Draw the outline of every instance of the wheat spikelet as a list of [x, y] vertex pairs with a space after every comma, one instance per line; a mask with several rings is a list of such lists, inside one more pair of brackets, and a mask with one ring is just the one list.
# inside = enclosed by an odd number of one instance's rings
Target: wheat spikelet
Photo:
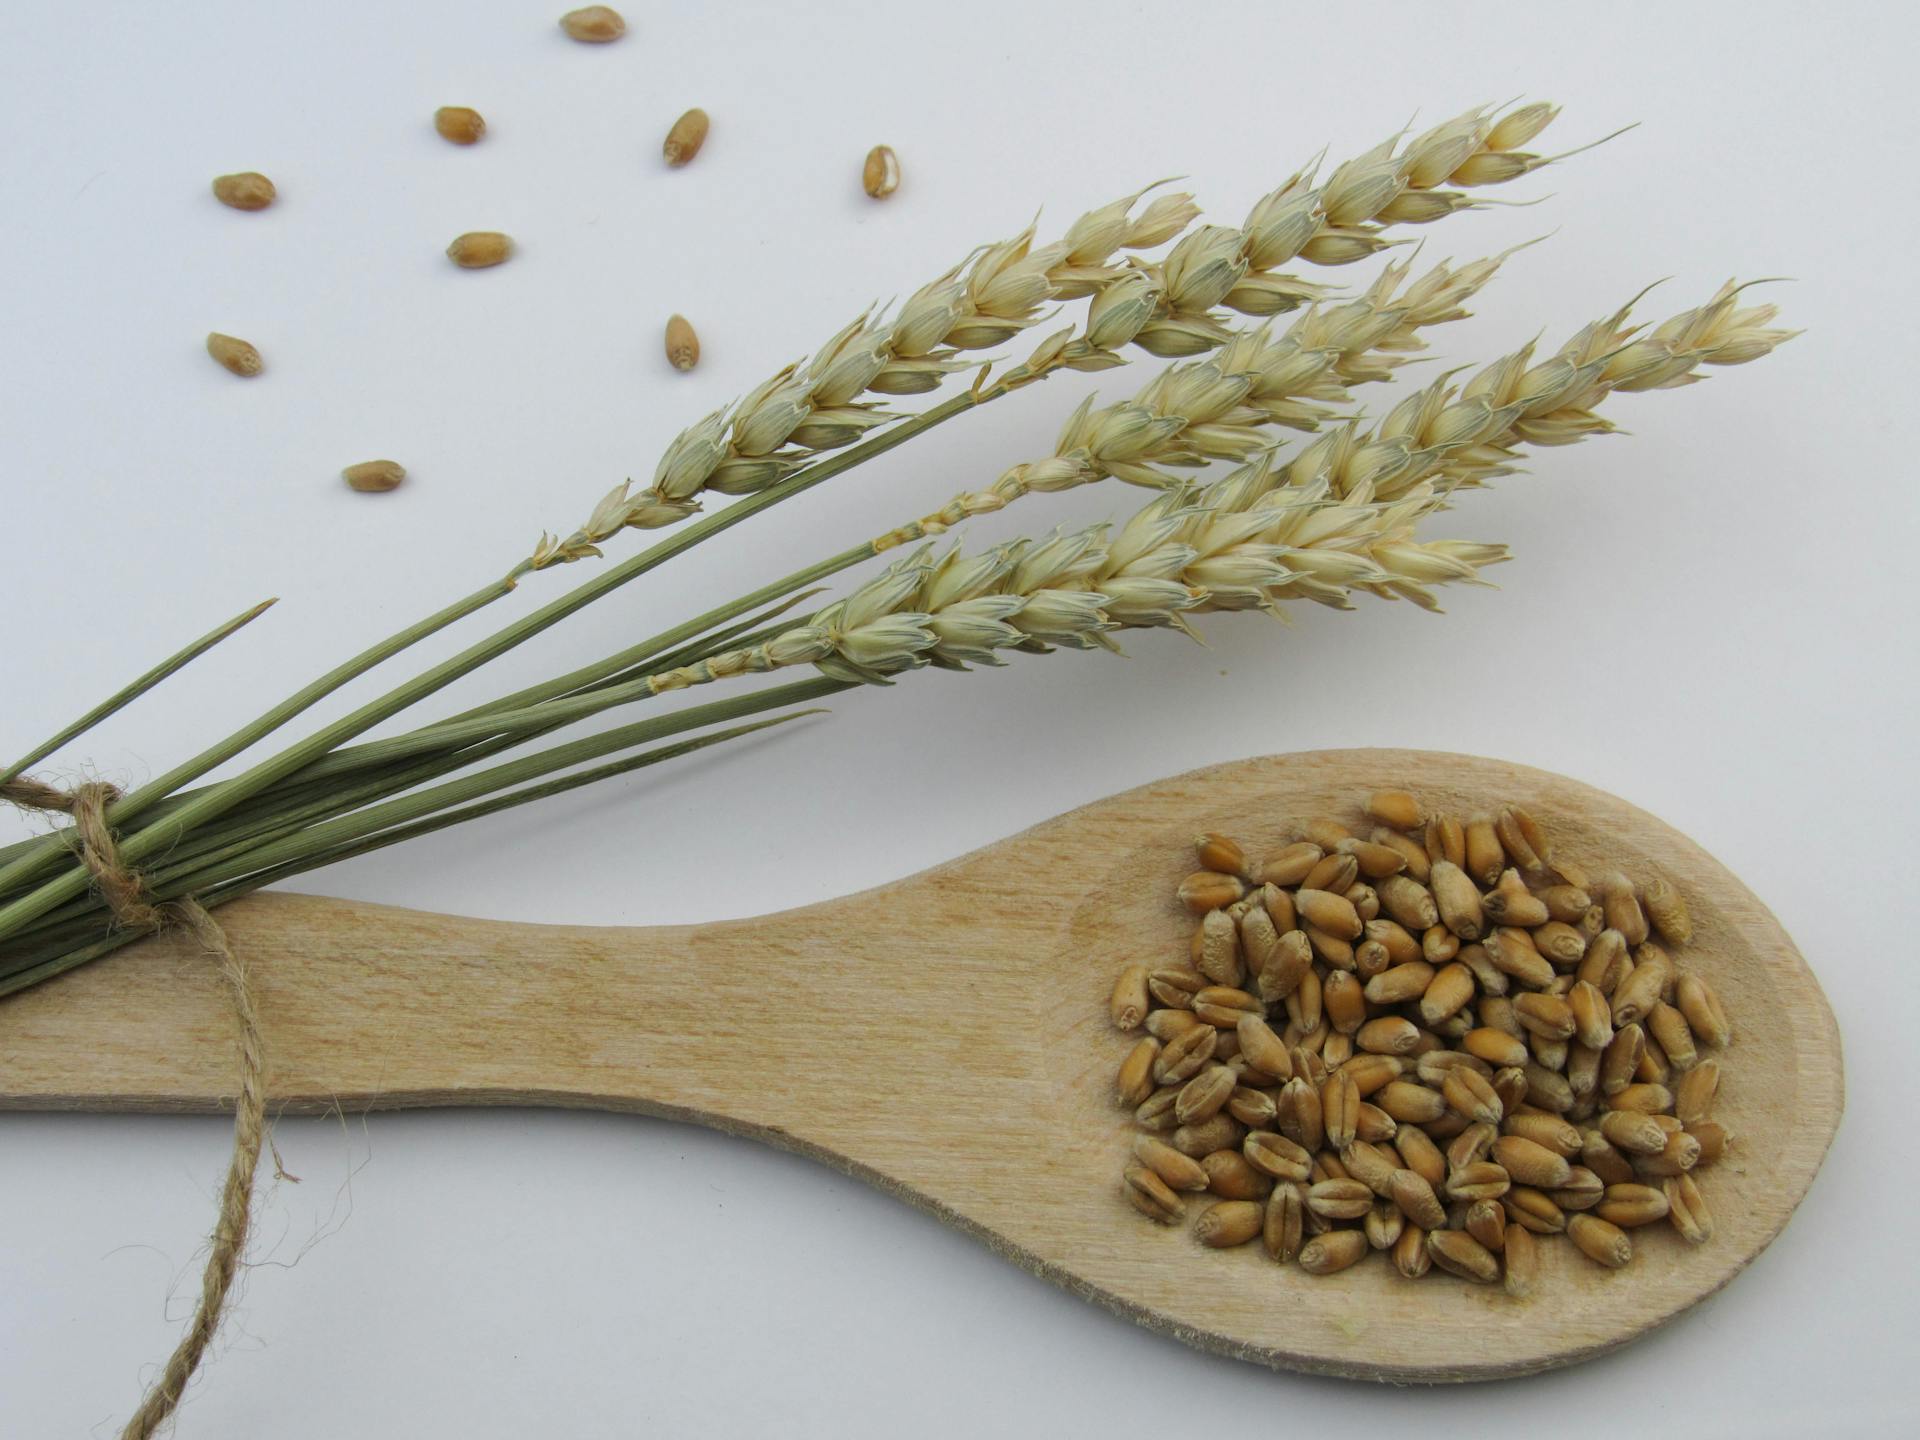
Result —
[[1483, 203], [1464, 189], [1508, 183], [1562, 157], [1544, 157], [1519, 151], [1558, 114], [1556, 107], [1538, 102], [1497, 118], [1487, 106], [1473, 109], [1398, 146], [1398, 136], [1335, 168], [1321, 185], [1310, 166], [1258, 201], [1241, 229], [1205, 226], [1181, 239], [1161, 265], [1145, 267], [1161, 297], [1153, 318], [1133, 339], [1154, 355], [1188, 357], [1227, 343], [1232, 334], [1217, 305], [1250, 316], [1267, 316], [1293, 309], [1323, 293], [1320, 286], [1279, 271], [1296, 260], [1326, 267], [1359, 262], [1395, 242], [1381, 238], [1391, 224], [1425, 224]]

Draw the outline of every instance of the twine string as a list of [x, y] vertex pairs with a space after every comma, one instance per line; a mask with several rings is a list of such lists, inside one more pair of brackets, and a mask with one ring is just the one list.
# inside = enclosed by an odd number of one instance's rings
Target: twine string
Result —
[[209, 911], [192, 896], [156, 904], [139, 874], [123, 861], [104, 811], [121, 793], [111, 784], [89, 781], [67, 791], [26, 776], [0, 783], [0, 798], [25, 808], [71, 815], [73, 842], [100, 896], [119, 925], [154, 930], [176, 925], [188, 933], [218, 968], [237, 1023], [241, 1066], [240, 1089], [235, 1103], [234, 1142], [195, 1311], [187, 1330], [122, 1432], [122, 1440], [149, 1440], [173, 1414], [220, 1325], [250, 1230], [253, 1181], [265, 1135], [265, 1062], [258, 1013], [247, 967]]

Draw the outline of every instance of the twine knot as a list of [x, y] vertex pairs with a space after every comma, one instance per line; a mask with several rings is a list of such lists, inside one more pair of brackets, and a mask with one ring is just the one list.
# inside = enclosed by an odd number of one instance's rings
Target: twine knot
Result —
[[[27, 776], [19, 776], [0, 783], [0, 798], [24, 808], [53, 812], [71, 813], [81, 791], [90, 787], [84, 786], [68, 791]], [[119, 788], [103, 782], [94, 782], [108, 803], [120, 797]]]
[[118, 922], [136, 928], [156, 927], [161, 921], [159, 909], [148, 901], [143, 880], [121, 860], [114, 834], [105, 819], [105, 809], [122, 795], [118, 787], [106, 782], [88, 782], [66, 790], [24, 775], [0, 784], [0, 797], [21, 807], [46, 812], [69, 814], [73, 820], [72, 837], [100, 895]]
[[257, 1010], [247, 968], [210, 912], [191, 896], [160, 903], [150, 893], [143, 878], [124, 861], [105, 812], [122, 792], [107, 782], [86, 782], [67, 790], [24, 776], [0, 782], [0, 798], [27, 809], [72, 816], [71, 838], [101, 898], [117, 923], [131, 928], [158, 929], [175, 924], [190, 932], [205, 954], [217, 962], [237, 1022], [241, 1068], [239, 1093], [235, 1102], [235, 1140], [195, 1312], [188, 1329], [122, 1433], [122, 1440], [149, 1440], [174, 1412], [194, 1371], [217, 1332], [250, 1229], [253, 1179], [265, 1137], [265, 1063]]

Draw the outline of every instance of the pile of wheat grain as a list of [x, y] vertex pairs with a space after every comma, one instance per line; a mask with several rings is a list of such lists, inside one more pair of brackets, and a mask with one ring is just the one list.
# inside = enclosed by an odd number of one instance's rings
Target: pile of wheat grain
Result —
[[1692, 1172], [1719, 1159], [1729, 1140], [1711, 1112], [1729, 1023], [1712, 989], [1671, 957], [1693, 934], [1684, 898], [1664, 877], [1598, 876], [1555, 854], [1538, 825], [1517, 806], [1467, 820], [1427, 813], [1410, 793], [1384, 790], [1370, 797], [1364, 835], [1326, 818], [1302, 826], [1302, 838], [1259, 861], [1228, 837], [1205, 835], [1196, 843], [1202, 868], [1179, 885], [1179, 901], [1199, 919], [1185, 963], [1125, 968], [1112, 990], [1111, 1017], [1121, 1031], [1145, 1030], [1119, 1067], [1118, 1094], [1140, 1125], [1121, 1190], [1140, 1212], [1169, 1225], [1186, 1217], [1182, 1191], [1211, 1197], [1194, 1218], [1195, 1238], [1216, 1249], [1261, 1240], [1268, 1255], [1320, 1275], [1343, 1270], [1378, 1249], [1409, 1279], [1440, 1269], [1524, 1296], [1539, 1273], [1535, 1238], [1563, 1234], [1594, 1262], [1617, 1268], [1631, 1260], [1633, 1228], [1665, 1221], [1693, 1244], [1709, 1239], [1713, 1222]]

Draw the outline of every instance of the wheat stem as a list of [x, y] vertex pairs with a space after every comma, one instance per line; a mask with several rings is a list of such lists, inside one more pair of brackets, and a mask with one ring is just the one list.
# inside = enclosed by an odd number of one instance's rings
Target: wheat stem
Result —
[[[411, 646], [511, 592], [511, 583], [499, 580], [383, 640], [318, 678], [240, 729], [118, 800], [106, 810], [107, 824], [121, 830], [171, 793], [241, 752], [360, 675]], [[65, 860], [71, 861], [74, 854], [59, 834], [39, 836], [0, 870], [0, 896], [13, 893]], [[86, 886], [83, 870], [62, 878], [62, 900]], [[0, 937], [9, 932], [9, 924], [0, 919]]]
[[[521, 782], [506, 780], [497, 788], [506, 791], [471, 804], [442, 810], [382, 829], [373, 829], [327, 846], [298, 851], [272, 865], [245, 871], [214, 883], [189, 883], [202, 877], [182, 877], [166, 885], [167, 893], [196, 893], [202, 905], [209, 909], [299, 873], [362, 855], [455, 824], [570, 791], [598, 781], [669, 760], [818, 712], [805, 709], [645, 751], [589, 770], [520, 789], [504, 788]], [[145, 935], [144, 929], [118, 929], [85, 944], [85, 933], [97, 934], [101, 923], [97, 919], [89, 931], [53, 937], [42, 944], [0, 958], [0, 997], [15, 992], [100, 957]], [[528, 770], [528, 776], [573, 764], [634, 742], [614, 738], [623, 732], [613, 732], [603, 750], [582, 746], [572, 758], [552, 762], [545, 770]], [[807, 692], [818, 697], [847, 687], [811, 681]], [[801, 687], [785, 687], [797, 693]]]
[[183, 648], [125, 686], [30, 751], [0, 773], [0, 789], [15, 780], [27, 770], [69, 742], [126, 706], [259, 616], [276, 603], [276, 599], [268, 599], [235, 616]]

